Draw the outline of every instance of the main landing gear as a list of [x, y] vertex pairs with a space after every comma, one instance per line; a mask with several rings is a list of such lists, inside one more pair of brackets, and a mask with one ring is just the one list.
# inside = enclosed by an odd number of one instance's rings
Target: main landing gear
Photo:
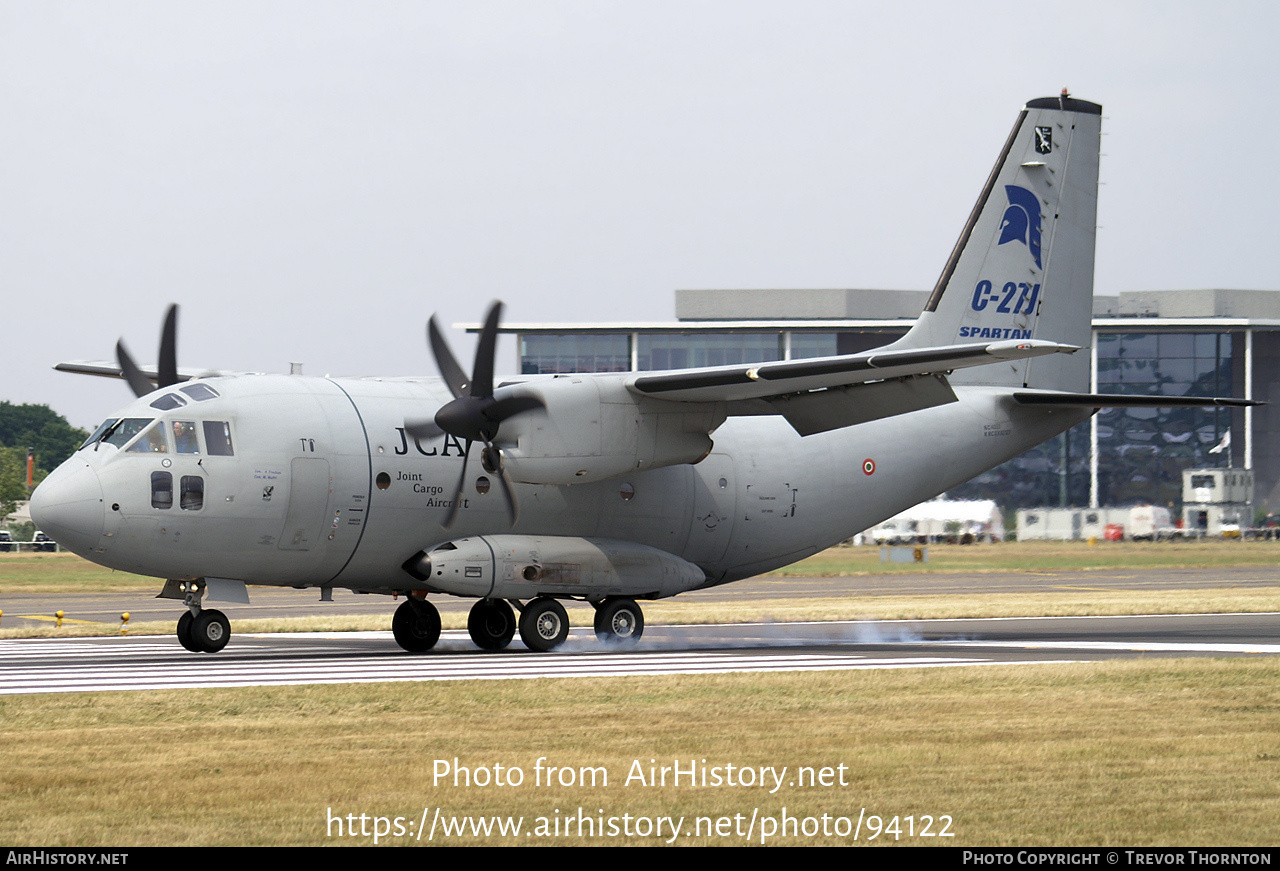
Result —
[[223, 612], [215, 609], [202, 609], [201, 604], [204, 588], [202, 582], [183, 582], [184, 602], [188, 609], [178, 620], [176, 630], [177, 637], [184, 648], [193, 652], [215, 653], [223, 649], [229, 640], [231, 634], [229, 621]]
[[594, 627], [597, 638], [603, 643], [624, 646], [634, 646], [642, 636], [644, 627], [643, 614], [638, 604], [633, 600], [621, 597], [607, 598], [597, 605], [594, 623]]
[[399, 645], [408, 652], [418, 653], [429, 651], [437, 643], [441, 630], [441, 621], [439, 613], [435, 606], [424, 598], [418, 598], [411, 595], [397, 608], [392, 621], [393, 636]]
[[480, 599], [472, 606], [468, 620], [468, 631], [473, 642], [483, 650], [498, 651], [506, 648], [515, 635], [517, 623], [514, 611], [507, 602], [499, 599]]
[[[518, 631], [522, 641], [531, 651], [546, 652], [561, 646], [567, 638], [570, 626], [568, 615], [560, 601], [550, 596], [541, 596], [523, 605], [515, 603], [520, 610], [518, 619], [512, 605], [502, 599], [479, 599], [473, 604], [468, 617], [468, 632], [473, 642], [483, 651], [500, 651], [506, 649]], [[393, 634], [398, 644], [406, 651], [420, 653], [432, 649], [438, 641], [441, 628], [439, 612], [427, 599], [410, 596], [398, 607], [393, 619]], [[633, 647], [643, 635], [644, 619], [640, 606], [631, 598], [611, 597], [592, 605], [597, 609], [594, 620], [595, 634], [601, 642], [615, 646]]]

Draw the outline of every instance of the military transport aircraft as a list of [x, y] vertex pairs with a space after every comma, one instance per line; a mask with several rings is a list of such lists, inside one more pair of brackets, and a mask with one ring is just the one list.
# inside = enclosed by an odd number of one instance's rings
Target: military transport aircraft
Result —
[[391, 620], [395, 640], [407, 651], [428, 651], [440, 637], [440, 616], [429, 595], [473, 597], [469, 635], [482, 650], [503, 650], [518, 631], [526, 647], [545, 652], [564, 642], [570, 625], [560, 600], [584, 600], [595, 607], [595, 631], [602, 640], [633, 644], [644, 630], [640, 601], [731, 582], [798, 561], [1024, 452], [1108, 406], [1243, 405], [1245, 400], [1089, 395], [1091, 322], [1101, 106], [1064, 95], [1030, 101], [1022, 111], [922, 314], [905, 337], [870, 353], [675, 371], [518, 377], [495, 386], [493, 369], [501, 305], [488, 310], [470, 374], [457, 362], [432, 318], [427, 337], [442, 378], [351, 379], [262, 374], [180, 373], [175, 354], [176, 307], [165, 321], [157, 367], [145, 372], [118, 343], [116, 364], [60, 363], [63, 370], [125, 378], [139, 398], [102, 424], [34, 493], [30, 508], [35, 522], [67, 548], [104, 566], [165, 579], [162, 595], [185, 602], [176, 635], [191, 651], [218, 652], [231, 635], [227, 618], [202, 599], [248, 602], [246, 584], [319, 588], [325, 601], [335, 588], [405, 597]]

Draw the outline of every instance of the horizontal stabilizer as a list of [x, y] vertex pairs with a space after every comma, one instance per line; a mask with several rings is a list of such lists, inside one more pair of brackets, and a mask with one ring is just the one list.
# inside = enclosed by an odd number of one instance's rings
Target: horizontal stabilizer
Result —
[[1015, 391], [1012, 396], [1019, 404], [1032, 405], [1084, 408], [1111, 408], [1134, 407], [1158, 408], [1187, 407], [1246, 407], [1266, 404], [1259, 401], [1228, 397], [1171, 396], [1143, 395], [1071, 393], [1047, 391]]

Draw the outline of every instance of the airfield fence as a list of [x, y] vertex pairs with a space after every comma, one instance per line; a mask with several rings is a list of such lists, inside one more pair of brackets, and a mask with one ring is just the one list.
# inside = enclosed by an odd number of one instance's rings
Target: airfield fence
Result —
[[0, 543], [0, 553], [43, 552], [61, 552], [62, 548], [54, 541], [31, 541], [25, 542], [9, 541]]

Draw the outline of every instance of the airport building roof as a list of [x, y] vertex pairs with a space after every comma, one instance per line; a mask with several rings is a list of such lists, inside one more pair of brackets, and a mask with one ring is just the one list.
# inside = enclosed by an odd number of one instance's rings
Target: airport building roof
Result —
[[[929, 291], [874, 289], [710, 289], [675, 291], [676, 321], [593, 323], [503, 323], [501, 332], [527, 334], [565, 333], [702, 331], [709, 332], [758, 331], [762, 329], [815, 332], [837, 329], [901, 331], [910, 327], [925, 306]], [[1280, 290], [1201, 289], [1179, 290], [1126, 291], [1116, 296], [1094, 296], [1094, 328], [1105, 331], [1280, 329]], [[470, 331], [478, 331], [479, 324], [461, 324]]]

